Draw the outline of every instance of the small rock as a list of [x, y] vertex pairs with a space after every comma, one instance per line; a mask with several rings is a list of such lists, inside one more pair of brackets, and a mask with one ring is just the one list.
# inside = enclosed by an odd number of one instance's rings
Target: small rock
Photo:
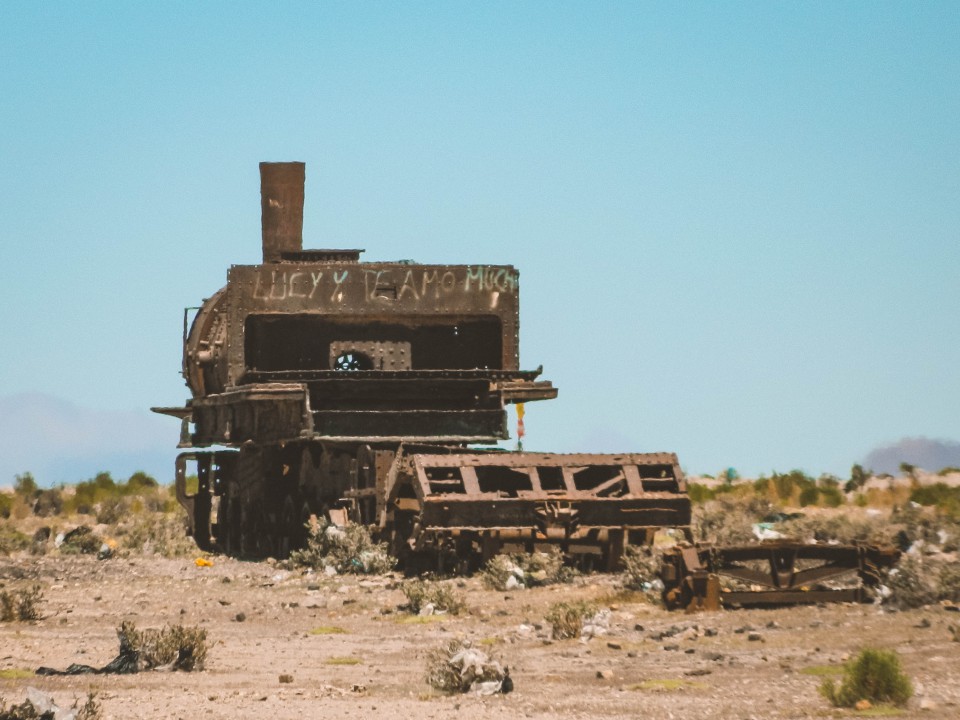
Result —
[[696, 650], [695, 648], [688, 648], [684, 650], [685, 655], [686, 654], [693, 654], [697, 651]]
[[717, 628], [706, 628], [704, 631], [704, 637], [714, 637], [718, 635], [719, 631]]
[[608, 669], [598, 670], [595, 676], [599, 679], [603, 679], [607, 680], [612, 679], [614, 675], [613, 671]]
[[679, 651], [680, 647], [677, 643], [672, 645], [664, 645], [663, 648], [664, 651]]
[[924, 618], [918, 623], [914, 627], [922, 629], [929, 628], [931, 627], [931, 622], [928, 618]]
[[936, 702], [929, 698], [922, 698], [919, 703], [919, 709], [922, 711], [930, 711], [935, 710], [939, 707]]
[[711, 661], [720, 661], [724, 658], [723, 654], [716, 652], [708, 652], [703, 655], [704, 658]]
[[645, 629], [643, 625], [638, 623], [634, 625], [634, 631], [641, 632]]
[[748, 635], [748, 641], [760, 641], [762, 640], [762, 636], [757, 632], [750, 632]]
[[855, 709], [859, 711], [863, 711], [868, 710], [872, 708], [872, 703], [868, 700], [862, 699], [857, 701], [855, 705]]
[[607, 647], [614, 650], [620, 650], [623, 648], [622, 647], [621, 643], [612, 641], [608, 641], [607, 643]]
[[246, 620], [246, 616], [244, 612], [240, 612], [236, 614], [235, 619], [236, 622], [243, 622]]
[[289, 684], [293, 682], [293, 676], [289, 674], [279, 674], [279, 683], [284, 684]]
[[690, 676], [703, 676], [707, 675], [712, 674], [712, 670], [701, 668], [685, 672], [685, 675]]
[[627, 657], [630, 658], [636, 658], [637, 656], [637, 652], [633, 651], [629, 651], [628, 653], [627, 651]]

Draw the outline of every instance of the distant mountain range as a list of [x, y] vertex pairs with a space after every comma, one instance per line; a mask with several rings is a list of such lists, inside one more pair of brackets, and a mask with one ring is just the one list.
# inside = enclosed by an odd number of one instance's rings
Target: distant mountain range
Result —
[[[0, 396], [0, 487], [12, 485], [16, 474], [30, 471], [41, 486], [72, 483], [91, 478], [101, 471], [108, 471], [118, 480], [126, 480], [134, 471], [143, 470], [163, 483], [171, 483], [180, 427], [174, 419], [155, 415], [146, 408], [126, 410], [97, 410], [80, 407], [68, 401], [41, 393]], [[960, 442], [914, 437], [879, 447], [868, 453], [862, 462], [864, 467], [878, 473], [898, 474], [900, 465], [905, 462], [934, 473], [947, 466], [960, 467]], [[604, 451], [600, 438], [595, 438], [594, 452]]]
[[866, 455], [862, 464], [866, 468], [878, 473], [898, 474], [901, 463], [907, 463], [931, 472], [936, 472], [946, 467], [960, 467], [960, 442], [933, 439], [922, 437], [903, 438], [897, 442], [876, 448]]
[[91, 478], [101, 471], [109, 471], [118, 481], [138, 470], [146, 472], [165, 484], [173, 481], [173, 465], [180, 428], [176, 420], [153, 414], [147, 408], [122, 411], [82, 408], [66, 400], [39, 393], [0, 396], [0, 487], [12, 485], [16, 474], [30, 471], [41, 486], [72, 483]]

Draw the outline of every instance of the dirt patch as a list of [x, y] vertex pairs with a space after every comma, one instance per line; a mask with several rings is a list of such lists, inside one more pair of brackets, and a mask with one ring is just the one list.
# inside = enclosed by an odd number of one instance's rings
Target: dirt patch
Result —
[[[381, 713], [412, 718], [566, 717], [635, 718], [640, 706], [649, 717], [798, 718], [830, 716], [832, 709], [817, 691], [823, 677], [809, 668], [837, 667], [866, 646], [897, 650], [917, 690], [906, 712], [925, 707], [924, 718], [953, 718], [960, 712], [960, 689], [954, 680], [960, 649], [949, 629], [960, 617], [941, 605], [901, 612], [873, 606], [838, 605], [689, 615], [669, 613], [640, 594], [622, 593], [617, 576], [585, 575], [572, 583], [505, 592], [487, 589], [478, 577], [456, 582], [467, 608], [460, 614], [417, 618], [397, 609], [407, 602], [400, 577], [332, 576], [287, 570], [267, 562], [244, 562], [213, 555], [211, 567], [198, 567], [191, 558], [132, 557], [101, 560], [82, 555], [0, 559], [0, 583], [39, 584], [44, 594], [43, 620], [0, 624], [0, 694], [10, 703], [21, 701], [29, 685], [52, 694], [63, 707], [94, 690], [107, 718], [245, 718], [314, 716], [373, 717]], [[186, 625], [205, 629], [210, 646], [204, 671], [191, 673], [146, 672], [131, 676], [37, 677], [32, 674], [40, 666], [65, 667], [73, 663], [97, 664], [116, 653], [117, 629], [126, 620], [144, 628]], [[426, 679], [430, 654], [458, 639], [493, 653], [509, 670], [515, 689], [507, 695], [446, 695], [431, 688]], [[605, 634], [589, 639], [553, 640], [547, 615], [560, 602], [593, 604], [609, 613]]]

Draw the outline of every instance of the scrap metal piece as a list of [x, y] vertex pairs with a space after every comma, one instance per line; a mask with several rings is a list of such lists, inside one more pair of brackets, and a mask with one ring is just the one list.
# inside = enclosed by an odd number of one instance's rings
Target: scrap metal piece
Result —
[[[893, 566], [900, 558], [900, 551], [892, 547], [862, 544], [846, 545], [809, 544], [790, 540], [773, 540], [757, 544], [723, 547], [707, 545], [683, 546], [668, 551], [662, 556], [660, 576], [665, 586], [663, 597], [668, 608], [692, 611], [703, 609], [714, 610], [721, 607], [800, 604], [824, 602], [864, 602], [872, 599], [872, 589], [880, 583], [882, 570]], [[849, 581], [854, 574], [857, 580], [854, 587], [835, 587], [838, 581]]]

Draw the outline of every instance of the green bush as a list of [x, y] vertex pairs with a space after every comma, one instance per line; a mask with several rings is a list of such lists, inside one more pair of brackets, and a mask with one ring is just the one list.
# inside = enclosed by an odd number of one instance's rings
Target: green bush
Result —
[[545, 618], [552, 628], [552, 638], [557, 639], [569, 639], [578, 637], [582, 629], [584, 619], [595, 615], [597, 611], [595, 607], [583, 601], [576, 602], [560, 602], [551, 606]]
[[830, 508], [836, 508], [841, 506], [844, 501], [844, 496], [839, 487], [831, 487], [821, 487], [819, 491], [821, 504]]
[[861, 489], [869, 479], [871, 473], [863, 468], [861, 464], [854, 464], [851, 468], [851, 473], [850, 478], [844, 486], [844, 491], [848, 493]]
[[30, 472], [16, 475], [15, 478], [14, 490], [15, 494], [28, 499], [32, 499], [38, 493], [38, 486], [34, 478]]
[[413, 580], [403, 583], [402, 589], [407, 599], [407, 609], [414, 614], [419, 614], [427, 605], [432, 605], [434, 612], [458, 615], [467, 607], [463, 596], [455, 592], [448, 583], [443, 583], [420, 580]]
[[713, 490], [705, 485], [697, 483], [689, 483], [687, 487], [690, 500], [692, 504], [701, 504], [714, 498], [715, 494]]
[[67, 555], [78, 554], [96, 554], [100, 549], [103, 543], [102, 539], [96, 535], [90, 527], [82, 525], [65, 534], [63, 542], [60, 546], [60, 552]]
[[4, 492], [0, 491], [0, 518], [6, 519], [10, 517], [11, 511], [13, 504], [14, 498], [10, 495]]
[[948, 516], [956, 518], [960, 516], [960, 487], [954, 487], [942, 482], [938, 482], [931, 485], [923, 486], [913, 489], [910, 495], [910, 500], [924, 506], [933, 506]]
[[801, 507], [805, 507], [817, 504], [820, 498], [821, 490], [814, 485], [806, 485], [802, 487], [799, 496], [799, 504]]
[[858, 701], [866, 700], [872, 703], [891, 703], [898, 706], [904, 706], [913, 693], [912, 682], [902, 670], [899, 657], [894, 651], [871, 649], [865, 649], [852, 661], [845, 666], [843, 680], [838, 688], [830, 677], [821, 685], [820, 692], [836, 707], [853, 707]]

